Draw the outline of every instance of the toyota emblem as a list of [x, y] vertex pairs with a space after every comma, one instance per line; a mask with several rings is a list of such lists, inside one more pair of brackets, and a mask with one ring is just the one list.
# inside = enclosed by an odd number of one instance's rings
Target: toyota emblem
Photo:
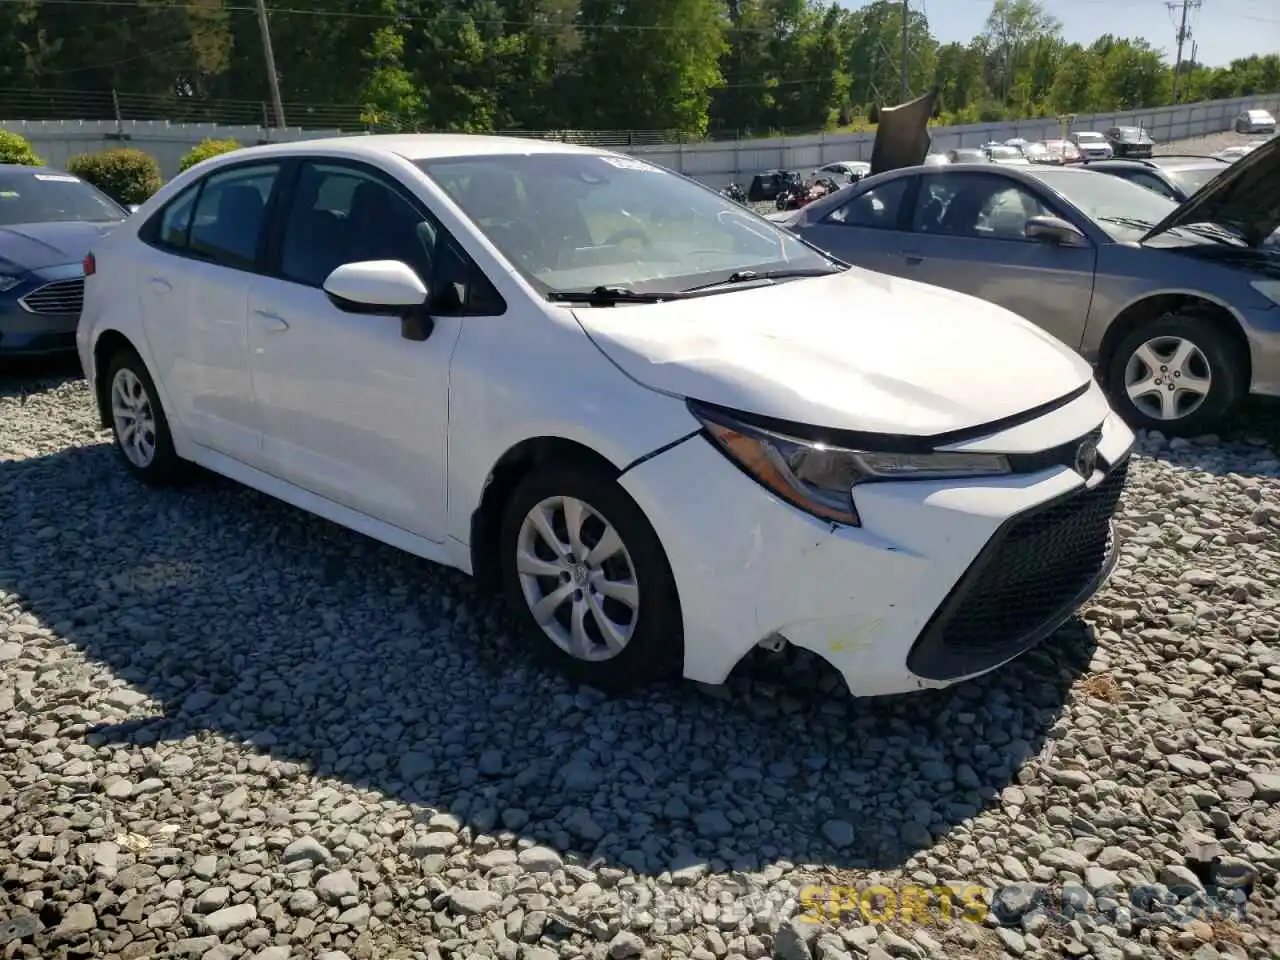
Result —
[[1075, 470], [1086, 479], [1090, 478], [1097, 468], [1098, 452], [1095, 441], [1087, 438], [1077, 449], [1075, 457]]

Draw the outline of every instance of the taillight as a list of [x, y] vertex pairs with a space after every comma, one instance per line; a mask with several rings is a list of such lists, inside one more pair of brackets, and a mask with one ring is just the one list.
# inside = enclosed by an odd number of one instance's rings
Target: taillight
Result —
[[93, 253], [91, 252], [84, 257], [83, 264], [83, 272], [86, 277], [94, 275], [96, 271], [96, 260]]

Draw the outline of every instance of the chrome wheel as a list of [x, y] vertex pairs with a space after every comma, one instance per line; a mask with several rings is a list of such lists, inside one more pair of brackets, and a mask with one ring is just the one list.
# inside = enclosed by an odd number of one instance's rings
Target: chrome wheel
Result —
[[1138, 411], [1155, 420], [1174, 421], [1188, 416], [1204, 405], [1212, 386], [1212, 369], [1202, 350], [1192, 341], [1176, 336], [1161, 336], [1150, 339], [1137, 348], [1130, 357], [1125, 368], [1124, 385], [1128, 397]]
[[133, 465], [141, 469], [146, 469], [152, 464], [156, 453], [156, 421], [151, 400], [140, 378], [131, 369], [123, 368], [118, 370], [113, 380], [111, 390], [111, 410], [116, 434], [123, 453]]
[[634, 563], [616, 528], [588, 503], [573, 497], [549, 497], [535, 505], [524, 518], [516, 541], [516, 570], [525, 600], [536, 622], [557, 647], [576, 659], [594, 662], [609, 660], [620, 654], [631, 640], [637, 626], [640, 598]]

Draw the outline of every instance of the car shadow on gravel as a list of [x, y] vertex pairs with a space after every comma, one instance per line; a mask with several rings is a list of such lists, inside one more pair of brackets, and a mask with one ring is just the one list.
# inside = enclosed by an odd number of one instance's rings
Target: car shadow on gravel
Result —
[[1251, 397], [1215, 434], [1189, 439], [1170, 439], [1154, 434], [1144, 434], [1139, 437], [1139, 452], [1177, 466], [1219, 476], [1232, 473], [1243, 475], [1280, 476], [1280, 398]]
[[0, 398], [22, 397], [50, 390], [74, 380], [83, 379], [84, 374], [77, 356], [28, 359], [0, 358]]
[[568, 683], [528, 660], [512, 640], [496, 599], [476, 591], [468, 579], [211, 476], [182, 491], [148, 491], [126, 475], [110, 446], [100, 444], [0, 465], [0, 588], [45, 626], [149, 700], [130, 707], [99, 670], [92, 685], [70, 682], [56, 701], [25, 705], [34, 715], [51, 709], [70, 733], [93, 744], [152, 748], [144, 775], [164, 777], [165, 757], [185, 752], [196, 767], [165, 784], [175, 792], [219, 794], [235, 760], [201, 762], [219, 753], [213, 734], [267, 756], [250, 770], [250, 803], [259, 808], [288, 807], [301, 794], [320, 795], [322, 810], [351, 800], [329, 798], [307, 776], [330, 777], [373, 793], [362, 798], [370, 812], [382, 799], [412, 804], [423, 821], [434, 811], [451, 812], [474, 833], [510, 832], [583, 859], [651, 874], [701, 860], [716, 870], [761, 868], [780, 861], [838, 868], [893, 868], [995, 802], [1007, 786], [1018, 782], [1033, 804], [1043, 774], [1039, 757], [1074, 682], [1091, 660], [1092, 630], [1076, 619], [1044, 644], [992, 675], [943, 691], [857, 702], [844, 693], [833, 673], [804, 658], [780, 667], [763, 653], [748, 660], [723, 689], [679, 682], [613, 701]]

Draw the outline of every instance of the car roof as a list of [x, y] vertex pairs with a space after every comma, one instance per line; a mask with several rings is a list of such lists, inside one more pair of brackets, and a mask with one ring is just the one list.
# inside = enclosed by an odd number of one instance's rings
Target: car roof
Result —
[[586, 146], [542, 139], [471, 134], [424, 133], [359, 135], [301, 140], [246, 148], [235, 152], [234, 156], [241, 157], [251, 152], [255, 155], [292, 154], [311, 152], [341, 152], [355, 157], [393, 154], [412, 161], [446, 159], [456, 157], [546, 154], [611, 155], [608, 151]]

